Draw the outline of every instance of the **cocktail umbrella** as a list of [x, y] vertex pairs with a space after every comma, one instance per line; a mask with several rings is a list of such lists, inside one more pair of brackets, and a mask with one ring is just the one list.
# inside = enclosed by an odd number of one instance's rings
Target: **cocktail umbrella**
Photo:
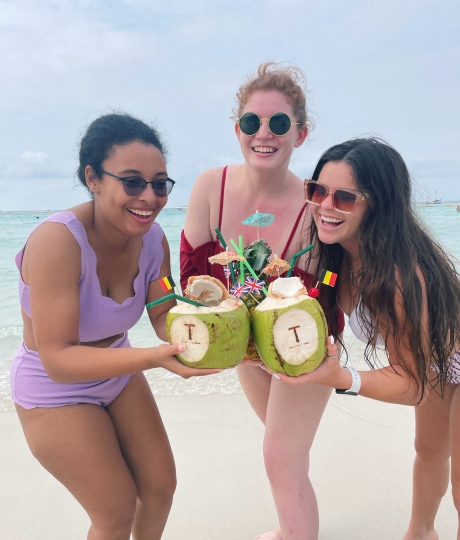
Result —
[[274, 259], [267, 265], [263, 271], [266, 275], [271, 276], [279, 276], [283, 273], [287, 271], [290, 267], [289, 263], [282, 259], [275, 256]]
[[263, 228], [268, 226], [272, 224], [275, 220], [275, 216], [271, 214], [265, 213], [260, 213], [256, 209], [256, 213], [250, 216], [241, 222], [244, 224], [257, 227], [257, 238], [259, 241], [259, 227]]
[[[230, 262], [237, 261], [244, 261], [245, 258], [232, 252], [227, 249], [226, 251], [210, 257], [208, 259], [211, 264], [220, 264], [227, 267], [227, 270], [229, 270], [228, 266]], [[227, 274], [227, 290], [229, 290], [229, 277]]]

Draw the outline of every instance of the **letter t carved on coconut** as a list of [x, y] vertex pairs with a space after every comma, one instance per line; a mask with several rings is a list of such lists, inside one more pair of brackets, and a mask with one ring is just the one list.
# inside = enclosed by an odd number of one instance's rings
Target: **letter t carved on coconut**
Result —
[[252, 327], [255, 343], [259, 354], [264, 363], [273, 371], [295, 376], [312, 371], [320, 365], [326, 355], [327, 324], [324, 313], [319, 303], [308, 295], [304, 285], [298, 277], [278, 278], [270, 284], [267, 297], [254, 310], [252, 320]]

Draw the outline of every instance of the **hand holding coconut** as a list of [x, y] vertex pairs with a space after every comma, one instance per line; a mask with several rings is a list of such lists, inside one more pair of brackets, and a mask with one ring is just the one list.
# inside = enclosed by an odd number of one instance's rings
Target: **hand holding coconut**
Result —
[[319, 384], [335, 388], [350, 388], [352, 383], [350, 372], [346, 369], [341, 367], [339, 359], [339, 350], [332, 336], [329, 336], [327, 343], [327, 350], [325, 358], [319, 366], [311, 372], [302, 374], [295, 377], [289, 376], [279, 372], [278, 376], [282, 381], [295, 386], [305, 384]]
[[222, 371], [221, 369], [200, 369], [186, 366], [178, 360], [175, 355], [181, 355], [185, 349], [185, 344], [179, 343], [180, 344], [165, 345], [161, 345], [152, 349], [152, 367], [161, 367], [185, 379], [186, 379], [196, 376], [203, 376], [218, 373]]

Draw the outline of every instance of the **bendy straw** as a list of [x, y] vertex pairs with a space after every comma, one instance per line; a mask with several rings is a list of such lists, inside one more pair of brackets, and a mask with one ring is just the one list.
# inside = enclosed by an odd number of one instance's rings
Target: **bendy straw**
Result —
[[[243, 263], [255, 279], [258, 279], [258, 277], [246, 259], [244, 259]], [[235, 242], [231, 239], [230, 241], [234, 248], [235, 248], [235, 252], [240, 255], [242, 255], [242, 253], [240, 253], [239, 249]], [[268, 292], [264, 286], [262, 290], [266, 296]]]
[[146, 303], [146, 308], [148, 309], [165, 302], [174, 299], [179, 300], [179, 301], [188, 303], [197, 307], [199, 307], [204, 306], [204, 305], [179, 295], [175, 293], [171, 293], [171, 294], [165, 296], [147, 304]]
[[[216, 227], [215, 231], [220, 241], [223, 248], [227, 250], [227, 245], [219, 229], [217, 228]], [[233, 265], [229, 265], [228, 268], [229, 268], [232, 282], [232, 284], [236, 284], [237, 282], [236, 277], [234, 273]]]
[[300, 256], [309, 251], [315, 246], [313, 244], [308, 246], [302, 250], [294, 254], [289, 264], [290, 267], [286, 275], [286, 277], [290, 277], [292, 273], [295, 263], [295, 262]]

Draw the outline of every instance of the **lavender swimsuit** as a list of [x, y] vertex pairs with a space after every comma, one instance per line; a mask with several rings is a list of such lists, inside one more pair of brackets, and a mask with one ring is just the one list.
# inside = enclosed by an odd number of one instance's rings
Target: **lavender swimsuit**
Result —
[[[85, 228], [72, 212], [66, 211], [51, 215], [41, 222], [49, 221], [62, 224], [68, 227], [81, 248], [81, 274], [79, 282], [80, 309], [79, 333], [81, 342], [92, 342], [123, 333], [123, 336], [110, 345], [111, 348], [131, 347], [126, 331], [134, 326], [142, 315], [145, 305], [149, 283], [159, 277], [160, 267], [164, 257], [162, 245], [163, 231], [157, 223], [153, 223], [149, 231], [142, 238], [143, 245], [138, 260], [139, 272], [133, 283], [135, 294], [119, 304], [110, 298], [102, 295], [99, 281], [96, 271], [97, 261], [95, 253], [89, 244]], [[38, 407], [57, 407], [83, 403], [106, 406], [117, 397], [129, 381], [131, 374], [110, 379], [79, 383], [56, 383], [48, 377], [37, 352], [28, 350], [23, 342], [13, 361], [10, 378], [13, 401], [27, 409]], [[16, 256], [16, 263], [20, 273], [19, 280], [19, 293], [21, 306], [30, 317], [30, 296], [29, 287], [22, 281], [21, 268], [25, 246]]]

